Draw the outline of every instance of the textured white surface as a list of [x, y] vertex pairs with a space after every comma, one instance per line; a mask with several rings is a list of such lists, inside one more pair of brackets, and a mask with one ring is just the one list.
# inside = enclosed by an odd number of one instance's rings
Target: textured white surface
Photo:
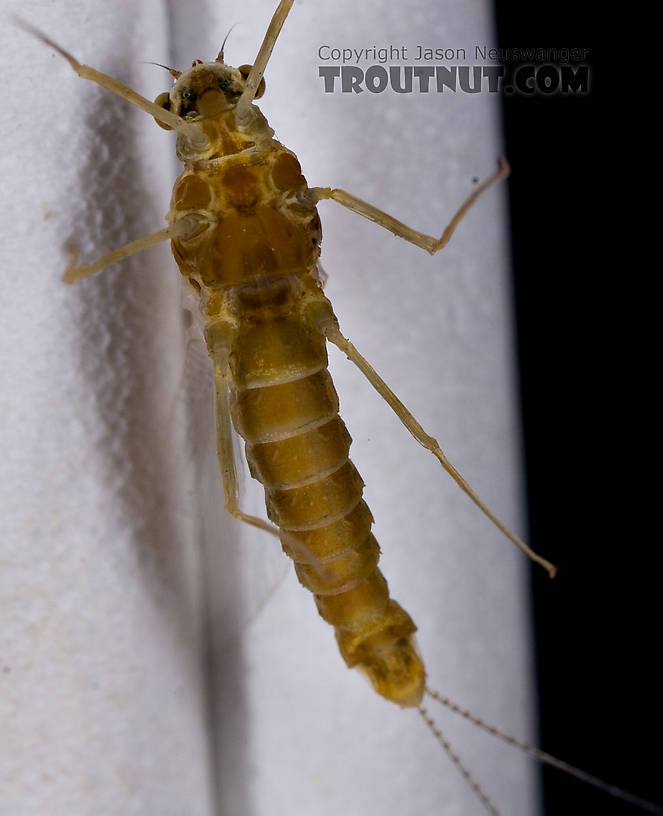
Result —
[[[190, 440], [182, 387], [206, 389], [182, 369], [184, 346], [176, 271], [164, 245], [72, 289], [58, 282], [66, 261], [65, 242], [75, 239], [87, 260], [161, 226], [173, 178], [172, 137], [139, 112], [77, 78], [51, 50], [3, 26], [2, 178], [1, 425], [2, 441], [2, 645], [0, 767], [0, 814], [213, 813], [248, 814], [470, 814], [482, 809], [413, 712], [399, 710], [376, 697], [359, 675], [346, 671], [329, 630], [291, 573], [266, 597], [281, 570], [273, 542], [224, 520], [213, 456], [197, 461], [209, 428]], [[519, 529], [518, 438], [513, 399], [503, 188], [482, 198], [443, 254], [432, 258], [330, 202], [323, 204], [323, 265], [331, 277], [327, 288], [344, 330], [504, 520]], [[425, 45], [458, 48], [491, 41], [487, 4], [478, 0], [412, 0], [402, 4], [297, 2], [267, 72], [267, 94], [260, 103], [281, 141], [297, 152], [310, 185], [341, 186], [423, 230], [436, 234], [472, 187], [472, 178], [492, 173], [500, 148], [497, 98], [486, 95], [324, 95], [318, 73], [318, 46]], [[522, 736], [528, 736], [529, 662], [522, 560], [409, 436], [346, 360], [331, 350], [332, 369], [383, 551], [382, 564], [394, 595], [415, 618], [431, 683], [479, 714]], [[168, 87], [168, 76], [142, 59], [186, 67], [194, 57], [210, 59], [233, 22], [225, 58], [236, 65], [253, 59], [275, 2], [191, 2], [170, 11], [160, 2], [127, 3], [25, 2], [14, 6], [82, 60], [123, 79], [150, 98]], [[504, 814], [536, 813], [526, 761], [441, 712], [440, 721], [461, 755]], [[248, 505], [259, 511], [259, 493], [247, 483]]]
[[[201, 658], [200, 556], [186, 520], [172, 511], [172, 497], [186, 488], [187, 472], [168, 473], [161, 429], [168, 421], [168, 404], [178, 384], [181, 341], [178, 282], [166, 246], [75, 288], [59, 282], [67, 258], [62, 245], [73, 238], [89, 258], [161, 226], [171, 181], [169, 147], [146, 117], [134, 116], [125, 104], [77, 78], [60, 57], [3, 20], [3, 73], [13, 88], [2, 110], [2, 366], [1, 589], [2, 625], [0, 715], [0, 812], [5, 816], [96, 814], [209, 814], [213, 812]], [[15, 3], [17, 11], [81, 57], [141, 88], [156, 70], [140, 64], [148, 38], [150, 55], [167, 50], [167, 22], [160, 2], [113, 3]]]

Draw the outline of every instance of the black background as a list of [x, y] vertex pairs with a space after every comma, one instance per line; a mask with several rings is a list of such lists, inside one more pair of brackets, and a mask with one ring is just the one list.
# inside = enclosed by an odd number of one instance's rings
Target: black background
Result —
[[[638, 365], [651, 351], [644, 337], [639, 301], [651, 299], [652, 268], [640, 268], [634, 253], [622, 255], [623, 244], [653, 240], [640, 230], [634, 235], [627, 227], [629, 213], [643, 204], [625, 196], [616, 180], [635, 157], [614, 134], [624, 107], [606, 78], [595, 33], [606, 7], [559, 0], [554, 3], [496, 2], [499, 46], [590, 48], [591, 93], [584, 97], [504, 96], [506, 151], [512, 166], [510, 188], [514, 277], [532, 547], [560, 566], [559, 577], [551, 582], [539, 567], [532, 571], [542, 748], [614, 784], [660, 803], [661, 674], [655, 662], [661, 652], [658, 555], [661, 522], [652, 520], [657, 506], [645, 486], [659, 475], [647, 472], [647, 464], [657, 467], [641, 406], [648, 402], [646, 382], [658, 368], [638, 371]], [[546, 816], [571, 813], [634, 814], [643, 812], [552, 769], [543, 771]], [[599, 102], [612, 105], [609, 121], [599, 119]]]

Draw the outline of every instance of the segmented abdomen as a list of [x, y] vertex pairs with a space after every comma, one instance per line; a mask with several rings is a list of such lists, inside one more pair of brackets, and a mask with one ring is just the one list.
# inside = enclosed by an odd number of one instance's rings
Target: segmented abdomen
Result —
[[387, 584], [378, 567], [379, 547], [371, 532], [372, 516], [362, 497], [363, 481], [348, 456], [351, 438], [338, 413], [338, 399], [328, 370], [324, 336], [293, 316], [263, 320], [241, 330], [231, 359], [235, 382], [233, 420], [236, 430], [244, 439], [251, 474], [265, 485], [267, 515], [279, 527], [283, 550], [293, 559], [300, 582], [314, 594], [319, 614], [334, 627], [339, 647], [347, 664], [365, 670], [379, 694], [402, 705], [417, 705], [422, 698], [425, 672], [412, 638], [416, 628], [408, 614], [389, 596]]

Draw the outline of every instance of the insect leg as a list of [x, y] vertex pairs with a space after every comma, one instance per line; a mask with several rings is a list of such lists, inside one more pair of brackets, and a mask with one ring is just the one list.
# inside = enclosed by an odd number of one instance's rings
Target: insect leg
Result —
[[77, 266], [78, 254], [74, 253], [72, 261], [65, 271], [62, 280], [66, 283], [71, 284], [102, 270], [113, 264], [170, 238], [171, 234], [170, 228], [166, 228], [131, 242], [103, 256], [94, 262], [81, 266]]
[[17, 16], [13, 16], [13, 21], [18, 27], [58, 52], [69, 64], [79, 77], [92, 81], [107, 89], [148, 113], [172, 128], [181, 130], [186, 124], [182, 118], [176, 115], [145, 98], [118, 80], [79, 62], [68, 52], [31, 24]]
[[415, 230], [375, 207], [343, 190], [328, 188], [311, 188], [309, 192], [316, 204], [319, 200], [331, 199], [385, 228], [397, 236], [427, 251], [432, 255], [445, 247], [462, 219], [479, 197], [491, 186], [509, 175], [510, 168], [506, 160], [502, 158], [498, 160], [498, 170], [473, 192], [459, 208], [441, 234], [440, 238], [429, 236]]
[[242, 512], [239, 508], [239, 496], [235, 460], [232, 441], [232, 428], [230, 414], [230, 398], [229, 377], [227, 373], [217, 368], [214, 375], [215, 398], [215, 419], [217, 439], [217, 451], [225, 498], [225, 508], [234, 518], [279, 537], [278, 529], [262, 519]]
[[244, 117], [254, 98], [272, 51], [281, 29], [295, 0], [281, 0], [273, 15], [262, 44], [247, 78], [245, 88], [237, 104], [237, 115], [239, 119]]
[[460, 487], [502, 533], [529, 557], [546, 569], [552, 578], [556, 575], [556, 567], [533, 551], [500, 520], [481, 499], [445, 456], [436, 439], [426, 433], [414, 417], [362, 355], [357, 350], [341, 333], [336, 323], [330, 321], [325, 328], [327, 339], [341, 350], [360, 370], [379, 394], [389, 405], [415, 439], [438, 459], [443, 467]]

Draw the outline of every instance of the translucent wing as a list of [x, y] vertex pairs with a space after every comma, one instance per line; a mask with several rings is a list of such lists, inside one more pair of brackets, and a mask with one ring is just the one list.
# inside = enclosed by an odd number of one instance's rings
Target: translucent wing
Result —
[[[202, 335], [200, 314], [195, 300], [186, 288], [183, 293], [183, 334], [185, 346], [179, 387], [174, 395], [164, 442], [170, 449], [170, 469], [181, 480], [185, 473], [187, 489], [180, 494], [172, 511], [187, 519], [193, 528], [199, 545], [204, 551], [205, 574], [204, 585], [217, 648], [225, 642], [237, 640], [265, 607], [287, 574], [289, 565], [276, 539], [261, 531], [250, 528], [232, 518], [224, 509], [224, 497], [217, 459], [214, 418], [214, 394], [212, 368]], [[266, 519], [263, 489], [249, 476], [241, 443], [235, 435], [234, 442], [242, 511]]]

